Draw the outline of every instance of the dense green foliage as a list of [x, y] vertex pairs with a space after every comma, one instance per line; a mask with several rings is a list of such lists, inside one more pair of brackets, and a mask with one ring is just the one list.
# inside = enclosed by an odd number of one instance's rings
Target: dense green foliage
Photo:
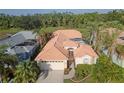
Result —
[[97, 23], [97, 24], [109, 26], [111, 25], [111, 26], [122, 27], [122, 26], [124, 23], [124, 11], [120, 10], [115, 10], [106, 14], [92, 13], [80, 14], [64, 13], [57, 13], [43, 14], [39, 14], [23, 16], [13, 16], [2, 14], [0, 14], [0, 27], [1, 29], [16, 28], [30, 29], [34, 29], [46, 27], [61, 27], [59, 26], [74, 28], [82, 28], [86, 27], [86, 26], [91, 28], [92, 30], [92, 26]]
[[117, 45], [116, 47], [116, 51], [119, 55], [124, 56], [124, 45]]
[[[73, 29], [73, 28], [79, 30], [82, 34], [82, 35], [86, 40], [90, 44], [93, 45], [93, 46], [96, 51], [99, 55], [99, 52], [101, 49], [103, 45], [101, 42], [106, 43], [106, 46], [104, 47], [108, 47], [111, 46], [113, 39], [108, 37], [106, 39], [103, 37], [106, 40], [104, 41], [100, 41], [102, 33], [101, 36], [99, 32], [99, 31], [105, 28], [111, 28], [109, 27], [120, 29], [124, 29], [124, 11], [122, 10], [112, 10], [114, 11], [105, 14], [93, 13], [78, 14], [68, 13], [56, 13], [42, 14], [38, 14], [22, 16], [14, 16], [10, 15], [0, 14], [0, 37], [2, 37], [5, 33], [9, 33], [14, 31], [12, 30], [16, 28], [16, 29], [14, 32], [20, 31], [18, 29], [30, 30], [34, 30], [36, 32], [40, 33], [40, 34], [44, 32], [50, 32], [54, 31], [58, 29], [70, 28]], [[96, 43], [94, 43], [94, 46], [92, 43], [94, 41], [93, 34], [96, 33], [97, 37], [95, 37]], [[9, 29], [9, 32], [6, 32], [6, 30], [8, 31]]]
[[43, 48], [45, 44], [53, 37], [52, 32], [44, 32], [39, 36], [42, 38], [40, 38], [42, 42], [41, 46], [42, 45]]
[[10, 35], [14, 34], [20, 31], [20, 30], [24, 30], [20, 28], [10, 28], [8, 29], [0, 29], [0, 39], [5, 38]]
[[10, 82], [10, 80], [14, 80], [12, 81], [18, 83], [25, 82], [23, 83], [31, 82], [35, 82], [37, 80], [38, 76], [38, 75], [40, 72], [39, 67], [38, 67], [36, 62], [33, 62], [27, 61], [19, 63], [16, 57], [14, 56], [1, 53], [0, 54], [0, 75], [2, 79], [2, 82]]
[[17, 66], [15, 72], [14, 82], [19, 83], [32, 83], [36, 81], [38, 77], [38, 75], [40, 72], [40, 70], [37, 65], [36, 62], [35, 62], [25, 61], [27, 62], [23, 62], [18, 65]]
[[13, 79], [13, 74], [16, 66], [18, 63], [18, 61], [16, 57], [14, 56], [1, 53], [0, 54], [0, 73], [2, 80], [2, 82], [8, 82], [12, 77]]
[[78, 67], [74, 70], [76, 70], [75, 73], [76, 71], [75, 75], [75, 79], [78, 79], [76, 80], [80, 79], [79, 80], [83, 78], [87, 76], [91, 73], [92, 69], [92, 66], [90, 65], [86, 65], [88, 64], [84, 65], [86, 64], [81, 64], [76, 66]]
[[[95, 82], [93, 83], [97, 82], [101, 83], [110, 82], [124, 82], [123, 77], [124, 79], [124, 69], [112, 63], [111, 58], [110, 58], [105, 55], [101, 55], [98, 60], [97, 63], [98, 64], [92, 65], [83, 65], [81, 64], [77, 66], [74, 80], [81, 80], [87, 76], [90, 75], [90, 78], [89, 76], [86, 80], [80, 81], [83, 82]], [[71, 82], [73, 81], [67, 80], [64, 81], [67, 82]]]
[[98, 60], [98, 62], [94, 67], [93, 72], [93, 76], [96, 80], [96, 82], [117, 82], [115, 81], [121, 82], [123, 80], [124, 76], [123, 71], [124, 69], [120, 67], [116, 66], [118, 65], [113, 64], [110, 58], [104, 55], [101, 55]]
[[0, 53], [4, 53], [5, 49], [9, 46], [5, 45], [0, 45]]

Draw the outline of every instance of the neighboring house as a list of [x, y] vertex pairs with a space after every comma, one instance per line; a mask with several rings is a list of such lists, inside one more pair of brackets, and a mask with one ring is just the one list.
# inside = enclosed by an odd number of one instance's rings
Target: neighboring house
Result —
[[74, 63], [75, 67], [79, 64], [96, 64], [96, 61], [98, 57], [97, 55], [92, 48], [92, 47], [84, 43], [86, 42], [82, 41], [82, 36], [80, 32], [75, 30], [58, 30], [53, 33], [54, 37], [49, 41], [43, 49], [38, 55], [35, 59], [35, 62], [36, 60], [39, 66], [40, 66], [41, 70], [63, 70], [67, 68], [70, 68], [70, 64]]
[[[118, 55], [115, 50], [116, 49], [113, 49], [112, 54], [112, 59], [113, 63], [117, 64], [119, 66], [124, 68], [124, 57], [118, 57]], [[116, 44], [124, 45], [124, 32], [121, 32], [116, 40]]]
[[36, 37], [36, 33], [35, 35], [32, 31], [22, 31], [20, 32], [19, 32], [9, 38], [9, 40], [8, 44], [10, 47], [6, 49], [5, 53], [13, 55], [18, 55], [16, 56], [20, 59], [18, 60], [26, 60], [30, 58], [33, 54], [38, 46], [38, 44], [35, 38]]

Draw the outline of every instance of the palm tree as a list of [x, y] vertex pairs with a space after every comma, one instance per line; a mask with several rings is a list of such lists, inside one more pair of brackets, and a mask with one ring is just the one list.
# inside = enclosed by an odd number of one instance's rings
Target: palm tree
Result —
[[104, 48], [108, 50], [108, 55], [110, 58], [115, 44], [115, 40], [114, 33], [112, 36], [108, 36], [108, 34], [107, 33], [103, 33], [105, 34], [102, 41], [104, 46]]
[[[9, 79], [13, 78], [13, 74], [15, 69], [15, 67], [18, 63], [17, 58], [14, 56], [1, 53], [0, 54], [0, 73], [2, 81], [3, 83], [4, 81], [7, 82], [9, 81]], [[10, 74], [11, 74], [11, 75], [10, 76]]]
[[38, 75], [40, 71], [37, 65], [36, 64], [36, 63], [28, 61], [24, 61], [26, 62], [23, 62], [17, 66], [15, 73], [14, 83], [15, 82], [20, 83], [24, 83], [35, 82], [38, 77]]
[[123, 57], [124, 55], [124, 45], [117, 45], [115, 49], [115, 51], [118, 55], [118, 57]]
[[2, 81], [2, 77], [4, 70], [4, 64], [3, 66], [2, 62], [0, 62], [0, 83]]
[[41, 35], [41, 40], [43, 48], [45, 45], [53, 36], [52, 32], [43, 32]]
[[98, 83], [99, 82], [111, 82], [115, 80], [116, 82], [117, 78], [119, 81], [123, 76], [123, 71], [122, 70], [124, 69], [117, 67], [119, 66], [114, 65], [111, 61], [112, 61], [110, 57], [108, 57], [105, 55], [101, 55], [98, 60], [98, 62], [95, 66], [94, 64], [93, 75], [94, 79], [96, 79]]
[[0, 54], [0, 62], [3, 62], [5, 66], [5, 63], [8, 68], [10, 67], [15, 68], [15, 67], [18, 63], [18, 61], [16, 57], [16, 56], [4, 54]]
[[101, 35], [100, 31], [101, 27], [100, 29], [101, 24], [99, 24], [95, 22], [96, 23], [91, 23], [90, 26], [91, 24], [91, 29], [92, 33], [91, 31], [91, 37], [90, 42], [96, 52], [100, 55], [100, 50], [102, 45], [101, 42], [102, 44], [101, 39]]

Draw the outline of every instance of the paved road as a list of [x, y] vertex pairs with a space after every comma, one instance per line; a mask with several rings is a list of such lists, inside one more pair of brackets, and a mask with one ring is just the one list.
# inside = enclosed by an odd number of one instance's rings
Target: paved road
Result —
[[63, 83], [64, 79], [64, 70], [53, 70], [48, 72], [48, 76], [44, 79], [43, 79], [39, 77], [39, 80], [38, 78], [37, 83]]

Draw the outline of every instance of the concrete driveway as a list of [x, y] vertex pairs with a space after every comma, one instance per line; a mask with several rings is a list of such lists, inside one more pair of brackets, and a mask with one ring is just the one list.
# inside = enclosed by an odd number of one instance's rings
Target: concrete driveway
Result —
[[35, 83], [63, 83], [64, 79], [64, 70], [52, 70], [48, 71], [48, 74], [44, 80], [42, 77], [42, 76], [38, 78], [37, 82]]

